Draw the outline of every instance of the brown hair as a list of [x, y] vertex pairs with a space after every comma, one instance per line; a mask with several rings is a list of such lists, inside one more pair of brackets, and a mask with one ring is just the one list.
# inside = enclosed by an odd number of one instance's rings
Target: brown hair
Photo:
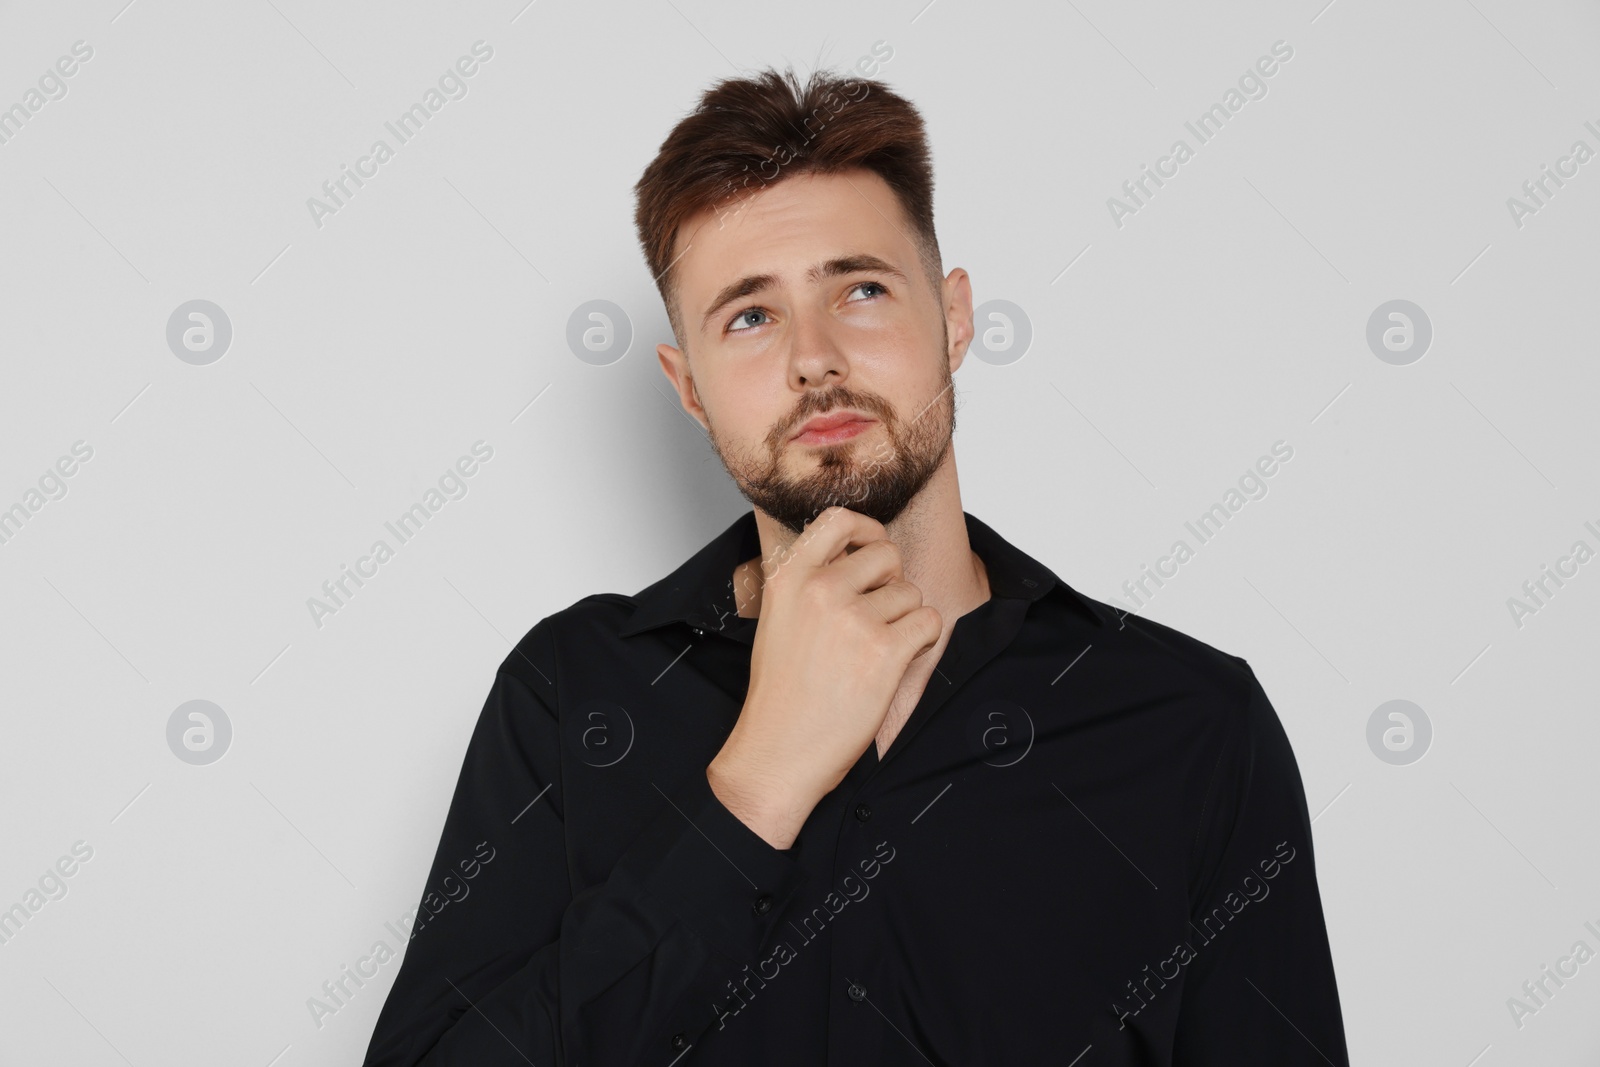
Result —
[[816, 70], [803, 87], [792, 71], [765, 70], [748, 77], [722, 79], [705, 92], [696, 108], [673, 128], [635, 186], [635, 223], [644, 253], [681, 348], [685, 337], [676, 304], [673, 251], [681, 224], [700, 211], [717, 208], [794, 175], [812, 172], [826, 174], [859, 167], [876, 172], [895, 194], [915, 232], [922, 264], [936, 292], [943, 274], [933, 220], [933, 175], [923, 121], [915, 106], [880, 83]]

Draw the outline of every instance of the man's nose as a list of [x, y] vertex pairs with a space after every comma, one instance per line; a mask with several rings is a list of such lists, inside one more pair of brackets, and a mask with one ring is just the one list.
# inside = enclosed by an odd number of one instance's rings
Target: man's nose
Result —
[[849, 361], [835, 335], [831, 318], [824, 313], [799, 313], [793, 318], [789, 335], [791, 384], [797, 388], [839, 384], [847, 380], [849, 373]]

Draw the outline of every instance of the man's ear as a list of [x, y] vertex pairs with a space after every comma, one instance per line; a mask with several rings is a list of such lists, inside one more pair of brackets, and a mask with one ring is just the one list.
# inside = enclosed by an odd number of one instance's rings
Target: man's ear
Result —
[[659, 343], [657, 347], [658, 360], [664, 373], [678, 395], [682, 406], [704, 429], [708, 429], [708, 423], [696, 392], [692, 375], [686, 355], [679, 349], [669, 344]]
[[949, 350], [947, 354], [952, 372], [959, 368], [964, 359], [974, 335], [973, 309], [970, 277], [964, 269], [957, 267], [952, 270], [942, 284], [945, 320], [949, 341]]

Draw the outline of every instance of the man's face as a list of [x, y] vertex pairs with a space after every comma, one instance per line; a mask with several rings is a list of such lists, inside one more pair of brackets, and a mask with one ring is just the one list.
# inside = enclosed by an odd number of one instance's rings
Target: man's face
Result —
[[[678, 311], [686, 351], [660, 344], [657, 355], [687, 410], [706, 426], [714, 448], [746, 499], [797, 534], [821, 510], [836, 503], [888, 524], [930, 480], [948, 452], [955, 420], [951, 373], [959, 366], [972, 335], [970, 282], [958, 267], [936, 288], [922, 268], [912, 229], [890, 187], [872, 171], [854, 170], [831, 175], [803, 174], [781, 180], [737, 203], [702, 213], [683, 224], [675, 246]], [[842, 427], [801, 433], [817, 416], [860, 416]]]

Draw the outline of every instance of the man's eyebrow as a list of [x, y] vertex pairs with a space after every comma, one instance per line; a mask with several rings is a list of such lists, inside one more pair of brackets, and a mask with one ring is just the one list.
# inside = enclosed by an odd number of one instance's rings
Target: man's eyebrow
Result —
[[[886, 261], [874, 255], [862, 253], [837, 257], [810, 268], [805, 277], [813, 284], [825, 277], [833, 277], [863, 272], [876, 272], [905, 280], [905, 274]], [[777, 284], [777, 276], [770, 274], [749, 275], [731, 283], [718, 292], [703, 316], [702, 325], [703, 331], [716, 313], [730, 303], [766, 290]]]

